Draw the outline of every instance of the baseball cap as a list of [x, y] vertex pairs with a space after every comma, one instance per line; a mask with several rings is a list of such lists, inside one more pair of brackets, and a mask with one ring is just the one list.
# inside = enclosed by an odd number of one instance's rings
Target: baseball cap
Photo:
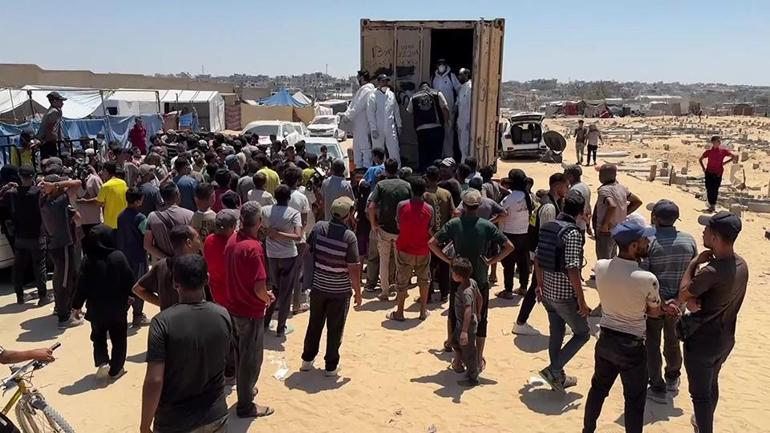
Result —
[[564, 167], [564, 173], [567, 174], [573, 174], [577, 176], [582, 176], [582, 169], [580, 165], [576, 164], [570, 164]]
[[480, 205], [482, 200], [481, 193], [477, 190], [473, 189], [469, 189], [462, 197], [462, 201], [464, 206], [475, 207]]
[[47, 94], [47, 98], [50, 100], [58, 100], [65, 101], [68, 99], [64, 97], [58, 92], [54, 91]]
[[379, 80], [377, 81], [390, 80], [390, 77], [386, 74], [382, 73], [384, 74], [380, 74], [377, 79]]
[[651, 237], [655, 236], [656, 231], [654, 227], [648, 226], [632, 219], [627, 219], [614, 227], [611, 231], [611, 234], [613, 238], [618, 245], [623, 246], [630, 244], [630, 243], [645, 237]]
[[680, 216], [678, 207], [673, 201], [662, 199], [655, 203], [648, 203], [646, 207], [656, 218], [659, 224], [663, 226], [672, 226]]
[[333, 201], [331, 207], [331, 211], [333, 215], [339, 218], [344, 218], [348, 216], [351, 210], [354, 205], [354, 201], [348, 197], [344, 196], [339, 197]]
[[713, 215], [702, 215], [698, 217], [698, 223], [709, 228], [718, 233], [727, 240], [734, 241], [742, 229], [742, 221], [735, 215], [726, 211], [721, 211]]
[[18, 172], [19, 176], [22, 177], [30, 177], [34, 176], [35, 172], [34, 168], [32, 165], [28, 164], [23, 164], [25, 165], [20, 166]]
[[454, 158], [448, 157], [449, 158], [444, 158], [441, 162], [441, 166], [448, 167], [455, 167], [456, 165]]
[[218, 212], [215, 219], [215, 227], [217, 231], [233, 228], [235, 228], [238, 222], [238, 216], [237, 212], [231, 209], [223, 209]]
[[57, 182], [58, 182], [62, 179], [61, 178], [59, 175], [55, 174], [49, 174], [44, 177], [44, 182], [52, 183]]

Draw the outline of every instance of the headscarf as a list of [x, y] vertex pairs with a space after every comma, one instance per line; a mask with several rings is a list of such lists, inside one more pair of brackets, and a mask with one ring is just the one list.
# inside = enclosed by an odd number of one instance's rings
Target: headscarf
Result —
[[534, 208], [530, 195], [527, 191], [526, 183], [527, 177], [524, 171], [520, 169], [512, 169], [508, 175], [511, 185], [511, 191], [519, 191], [524, 193], [526, 203], [528, 211], [531, 212]]

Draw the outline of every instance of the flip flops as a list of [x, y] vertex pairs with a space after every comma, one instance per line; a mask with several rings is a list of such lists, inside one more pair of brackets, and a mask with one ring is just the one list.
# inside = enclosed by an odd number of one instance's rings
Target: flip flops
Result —
[[390, 311], [386, 316], [387, 319], [396, 321], [401, 322], [405, 321], [405, 319], [403, 316], [401, 317], [396, 316], [396, 315], [395, 311]]

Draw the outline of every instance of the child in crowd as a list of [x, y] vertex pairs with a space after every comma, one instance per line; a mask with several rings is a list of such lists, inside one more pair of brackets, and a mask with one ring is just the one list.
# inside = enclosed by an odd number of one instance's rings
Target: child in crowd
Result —
[[325, 174], [329, 171], [331, 167], [332, 158], [328, 155], [328, 149], [326, 145], [322, 145], [320, 148], [320, 154], [317, 161], [319, 167]]
[[262, 206], [267, 206], [275, 204], [273, 197], [270, 193], [265, 190], [265, 187], [267, 180], [265, 173], [261, 172], [257, 172], [253, 177], [254, 188], [248, 194], [248, 200], [257, 202]]
[[[456, 355], [451, 367], [457, 372], [465, 371], [467, 379], [457, 382], [461, 385], [474, 386], [478, 384], [479, 364], [476, 347], [476, 331], [481, 311], [482, 299], [477, 283], [471, 277], [473, 270], [470, 261], [464, 258], [455, 258], [452, 263], [452, 278], [454, 282], [459, 284], [454, 299], [454, 307], [456, 322], [453, 337], [453, 347]], [[464, 371], [462, 364], [466, 365]]]
[[[147, 219], [141, 211], [143, 206], [144, 198], [142, 191], [136, 187], [131, 187], [126, 192], [127, 207], [118, 217], [116, 235], [117, 249], [123, 252], [136, 279], [140, 278], [148, 271], [147, 254], [143, 244], [144, 234], [147, 228]], [[144, 301], [139, 298], [134, 298], [132, 303], [133, 315], [132, 328], [136, 329], [150, 324], [147, 316], [143, 313]]]
[[201, 239], [205, 239], [206, 236], [214, 232], [215, 222], [217, 213], [211, 209], [214, 202], [214, 193], [215, 189], [213, 185], [209, 183], [199, 183], [195, 189], [195, 197], [196, 210], [192, 218], [191, 225], [198, 232]]
[[[73, 303], [76, 315], [80, 317], [83, 304], [87, 302], [87, 311], [85, 317], [91, 324], [91, 339], [93, 343], [93, 356], [97, 368], [96, 377], [102, 379], [108, 378], [115, 380], [125, 373], [124, 367], [127, 348], [127, 312], [132, 285], [136, 280], [125, 254], [115, 247], [113, 229], [106, 225], [100, 224], [91, 229], [88, 241], [84, 247], [85, 257], [81, 267], [80, 276]], [[107, 341], [108, 335], [112, 345], [111, 357], [107, 351]]]

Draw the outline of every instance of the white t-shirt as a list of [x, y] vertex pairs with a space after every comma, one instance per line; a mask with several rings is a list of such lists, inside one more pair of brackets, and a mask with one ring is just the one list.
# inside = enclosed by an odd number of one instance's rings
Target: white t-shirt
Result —
[[646, 329], [646, 313], [647, 307], [659, 307], [661, 303], [658, 279], [650, 272], [642, 270], [637, 262], [616, 257], [612, 259], [598, 260], [595, 267], [596, 284], [602, 307], [602, 317], [599, 326], [644, 338]]
[[[262, 224], [267, 230], [272, 228], [285, 233], [293, 233], [296, 227], [301, 227], [301, 216], [296, 210], [287, 206], [274, 205], [262, 207]], [[266, 254], [268, 258], [287, 258], [296, 257], [298, 253], [295, 241], [284, 239], [272, 239], [269, 235], [266, 239]]]
[[502, 200], [501, 205], [508, 213], [506, 217], [500, 220], [500, 227], [503, 232], [509, 234], [526, 234], [528, 231], [530, 214], [526, 202], [525, 193], [518, 191], [511, 191], [511, 193]]
[[248, 201], [254, 201], [258, 203], [262, 206], [267, 206], [275, 204], [275, 201], [271, 194], [264, 190], [253, 189], [248, 192]]
[[[301, 214], [305, 214], [309, 218], [312, 211], [311, 205], [305, 193], [306, 187], [301, 186], [297, 189], [292, 191], [288, 202], [288, 206], [296, 210]], [[306, 229], [309, 224], [305, 224], [303, 227], [301, 243], [306, 241]]]

